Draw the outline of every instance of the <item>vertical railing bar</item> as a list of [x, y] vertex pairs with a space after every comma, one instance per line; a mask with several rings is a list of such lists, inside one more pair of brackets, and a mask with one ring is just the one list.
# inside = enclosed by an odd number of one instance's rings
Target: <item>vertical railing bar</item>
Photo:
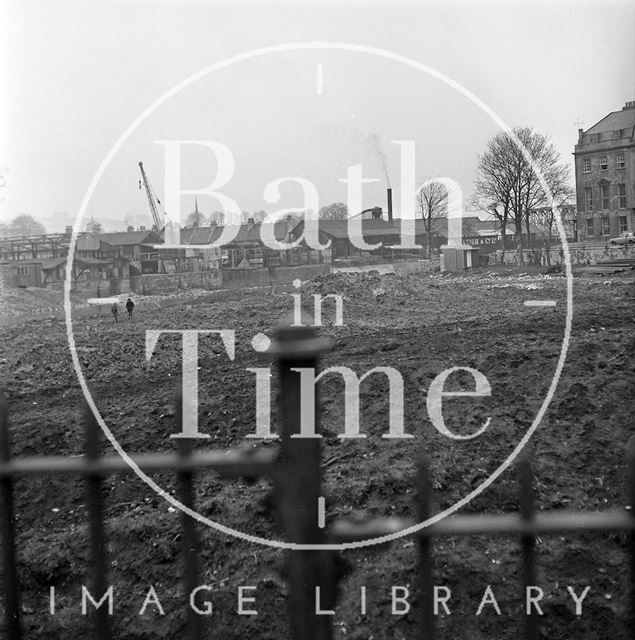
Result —
[[[199, 577], [199, 559], [200, 547], [197, 534], [195, 520], [185, 512], [181, 512], [182, 546], [184, 573], [183, 579], [186, 594], [191, 594], [198, 585]], [[187, 508], [193, 510], [195, 505], [193, 471], [178, 471], [177, 478], [177, 488], [179, 501]], [[199, 614], [190, 605], [187, 609], [187, 632], [190, 640], [199, 640], [202, 636], [202, 626]], [[178, 452], [183, 458], [191, 455], [194, 442], [190, 439], [179, 437], [177, 447]], [[177, 414], [181, 420], [183, 415], [182, 408], [183, 399], [180, 395], [177, 400]]]
[[[521, 456], [519, 463], [520, 485], [520, 509], [522, 521], [530, 524], [534, 518], [533, 476], [531, 464], [531, 454], [525, 450]], [[523, 533], [521, 536], [522, 558], [523, 594], [522, 602], [526, 604], [527, 592], [527, 587], [536, 585], [535, 546], [535, 538], [534, 534]], [[538, 619], [532, 607], [531, 613], [525, 612], [525, 633], [527, 640], [538, 640], [539, 636]]]
[[[279, 327], [275, 339], [280, 377], [279, 401], [281, 420], [280, 458], [275, 477], [275, 489], [278, 513], [285, 536], [290, 542], [305, 544], [318, 544], [324, 541], [324, 531], [318, 527], [318, 500], [322, 491], [320, 462], [321, 447], [319, 438], [293, 438], [300, 432], [302, 395], [299, 373], [293, 369], [317, 369], [318, 355], [323, 349], [307, 350], [306, 345], [314, 345], [317, 331], [311, 326], [291, 326], [287, 324]], [[316, 593], [320, 588], [320, 610], [332, 610], [336, 603], [334, 564], [333, 554], [327, 551], [301, 550], [288, 550], [286, 557], [287, 580], [289, 585], [288, 608], [291, 640], [332, 640], [333, 630], [330, 615], [316, 615]], [[319, 433], [319, 401], [316, 389], [314, 418], [316, 432]]]
[[[90, 539], [90, 547], [92, 570], [92, 581], [93, 597], [99, 600], [105, 595], [106, 589], [108, 569], [106, 538], [104, 530], [103, 511], [101, 492], [102, 479], [100, 473], [89, 473], [86, 478]], [[90, 407], [86, 405], [84, 415], [85, 437], [85, 450], [87, 459], [94, 461], [99, 458], [100, 429], [96, 419]], [[109, 615], [105, 602], [95, 611], [95, 625], [96, 637], [100, 640], [110, 640], [111, 634]]]
[[[432, 537], [427, 533], [428, 529], [424, 528], [418, 536], [419, 586], [421, 597], [421, 638], [428, 640], [434, 640], [435, 630], [433, 603], [433, 574]], [[417, 473], [417, 510], [420, 523], [427, 520], [431, 514], [432, 490], [429, 467], [426, 459], [422, 459]]]
[[[630, 517], [635, 520], [635, 436], [631, 436], [628, 442], [627, 458], [629, 475], [628, 479], [629, 485], [628, 489], [629, 495]], [[629, 605], [631, 621], [630, 619], [631, 630], [635, 631], [635, 530], [631, 529], [629, 533], [630, 569], [630, 601]]]
[[[3, 551], [3, 578], [5, 597], [5, 613], [7, 637], [17, 640], [21, 640], [20, 607], [20, 588], [16, 561], [13, 498], [13, 479], [9, 475], [0, 479], [0, 535]], [[0, 461], [8, 462], [10, 458], [10, 448], [7, 397], [4, 391], [0, 389]]]

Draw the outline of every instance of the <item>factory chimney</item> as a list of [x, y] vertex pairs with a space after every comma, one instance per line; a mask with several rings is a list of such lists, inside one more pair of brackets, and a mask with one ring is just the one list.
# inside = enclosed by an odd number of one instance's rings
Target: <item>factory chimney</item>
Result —
[[388, 187], [387, 192], [387, 198], [388, 218], [388, 222], [392, 222], [393, 218], [392, 199], [392, 189]]

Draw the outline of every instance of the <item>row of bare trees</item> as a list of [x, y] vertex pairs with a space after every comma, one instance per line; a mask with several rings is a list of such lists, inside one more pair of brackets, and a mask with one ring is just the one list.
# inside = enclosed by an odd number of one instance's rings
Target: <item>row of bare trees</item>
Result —
[[499, 220], [503, 239], [507, 235], [508, 224], [512, 222], [518, 253], [518, 262], [522, 263], [522, 248], [530, 237], [530, 224], [534, 223], [545, 231], [549, 241], [553, 233], [556, 221], [552, 207], [560, 208], [572, 200], [574, 193], [570, 178], [569, 168], [561, 162], [559, 153], [548, 137], [528, 127], [518, 127], [512, 130], [514, 135], [502, 131], [489, 141], [484, 154], [479, 159], [475, 180], [474, 202], [480, 209], [490, 212]]
[[[488, 142], [484, 153], [479, 156], [471, 204], [481, 210], [491, 214], [498, 220], [503, 242], [510, 236], [515, 237], [519, 263], [523, 262], [523, 250], [531, 236], [530, 224], [543, 230], [547, 254], [551, 239], [556, 233], [556, 216], [551, 205], [559, 208], [572, 201], [575, 193], [571, 181], [569, 168], [561, 162], [559, 153], [548, 137], [528, 127], [516, 127], [512, 135], [504, 131], [499, 133]], [[441, 219], [447, 215], [447, 191], [443, 186], [427, 179], [417, 194], [417, 210], [423, 220], [428, 242], [428, 254], [431, 249], [432, 237]]]

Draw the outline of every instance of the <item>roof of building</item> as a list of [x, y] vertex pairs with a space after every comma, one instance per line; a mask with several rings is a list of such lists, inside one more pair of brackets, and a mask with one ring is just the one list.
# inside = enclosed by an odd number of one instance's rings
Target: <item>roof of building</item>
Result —
[[51, 270], [56, 268], [66, 263], [67, 258], [65, 257], [58, 257], [42, 260], [42, 270]]
[[618, 130], [628, 128], [635, 126], [635, 102], [628, 102], [621, 110], [612, 112], [600, 120], [600, 121], [584, 132], [585, 134], [592, 134]]
[[20, 260], [8, 260], [0, 262], [0, 266], [9, 267], [32, 266], [42, 265], [42, 259], [22, 259]]
[[[109, 260], [89, 257], [84, 258], [75, 257], [72, 265], [80, 267], [103, 266], [111, 265], [113, 263]], [[67, 263], [67, 256], [64, 257], [58, 257], [42, 260], [42, 270], [49, 271], [57, 268]]]
[[[364, 237], [394, 235], [400, 234], [399, 226], [382, 219], [370, 218], [372, 219], [361, 219], [362, 232]], [[323, 219], [319, 220], [319, 230], [335, 239], [343, 239], [349, 237], [349, 219], [339, 220], [327, 220]], [[294, 232], [300, 225], [304, 225], [304, 221], [300, 221], [293, 229]]]
[[184, 228], [180, 229], [180, 240], [181, 244], [209, 244], [213, 235], [214, 235], [216, 228], [215, 226], [199, 227]]
[[[225, 227], [218, 225], [219, 226], [186, 228], [180, 230], [181, 244], [211, 244], [219, 239]], [[230, 242], [225, 243], [225, 246], [237, 244], [262, 244], [261, 236], [263, 229], [263, 223], [249, 223], [240, 225], [238, 232]], [[280, 242], [285, 241], [288, 234], [289, 226], [287, 222], [283, 220], [273, 224], [274, 237]], [[271, 223], [264, 223], [265, 227], [272, 227]]]
[[159, 235], [155, 232], [151, 230], [142, 230], [140, 231], [131, 231], [108, 233], [99, 234], [98, 236], [99, 240], [115, 246], [147, 244], [153, 244], [161, 242]]

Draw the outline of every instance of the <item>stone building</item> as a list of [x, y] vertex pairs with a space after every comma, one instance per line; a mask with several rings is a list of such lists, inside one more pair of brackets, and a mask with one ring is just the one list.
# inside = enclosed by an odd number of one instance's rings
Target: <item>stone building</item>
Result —
[[635, 101], [628, 101], [620, 111], [611, 112], [587, 131], [579, 130], [579, 138], [574, 150], [578, 222], [577, 227], [579, 240], [605, 241], [624, 231], [633, 231], [635, 220]]

